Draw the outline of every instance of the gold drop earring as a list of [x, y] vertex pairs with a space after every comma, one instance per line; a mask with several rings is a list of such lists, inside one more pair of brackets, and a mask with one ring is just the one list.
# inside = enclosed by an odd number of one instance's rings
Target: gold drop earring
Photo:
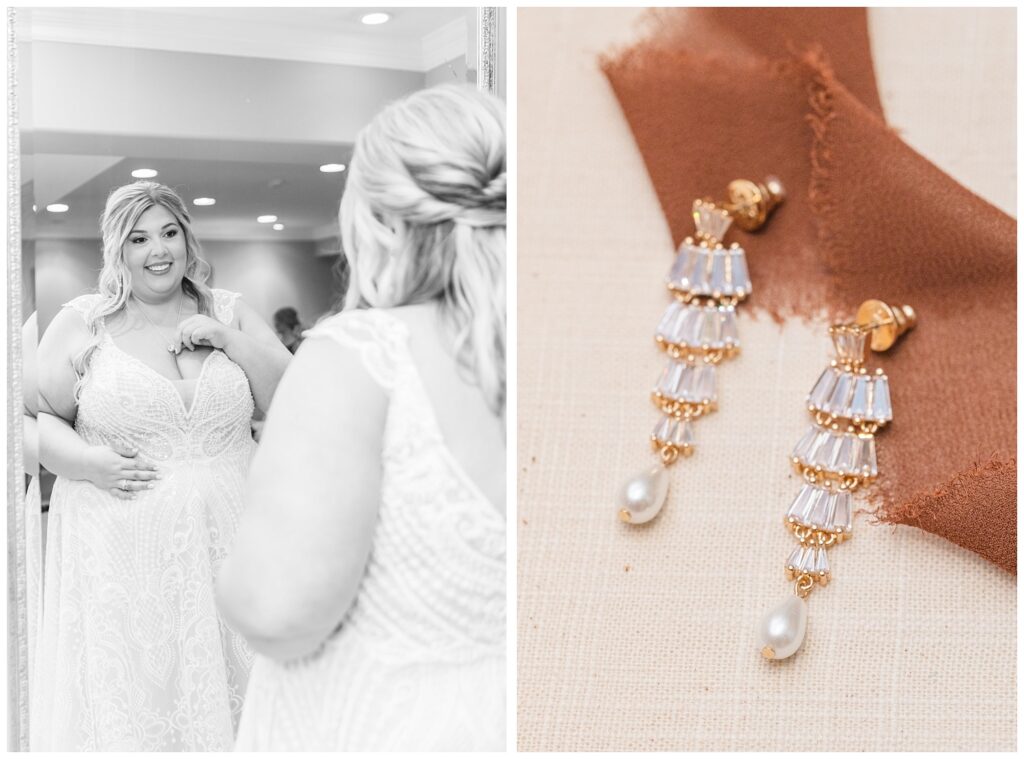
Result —
[[655, 332], [656, 343], [671, 357], [651, 395], [662, 416], [652, 432], [651, 443], [661, 462], [628, 480], [621, 488], [616, 506], [619, 520], [631, 524], [647, 523], [659, 513], [667, 498], [669, 483], [668, 468], [682, 456], [690, 456], [694, 449], [693, 421], [717, 409], [717, 366], [722, 360], [738, 353], [740, 346], [736, 321], [736, 306], [752, 293], [744, 249], [734, 242], [727, 247], [722, 242], [732, 222], [748, 232], [760, 229], [785, 196], [781, 181], [771, 176], [762, 183], [739, 179], [728, 185], [728, 202], [695, 199], [692, 209], [696, 232], [681, 243], [666, 281], [672, 299]]
[[760, 632], [760, 652], [766, 659], [783, 659], [797, 653], [805, 637], [808, 613], [806, 599], [815, 587], [828, 585], [832, 575], [828, 550], [852, 537], [853, 519], [852, 493], [877, 478], [875, 434], [894, 419], [887, 377], [880, 368], [872, 372], [864, 366], [866, 344], [875, 352], [887, 351], [902, 334], [916, 326], [916, 314], [909, 306], [893, 307], [877, 299], [861, 303], [854, 322], [833, 325], [829, 329], [836, 357], [822, 373], [807, 398], [807, 407], [814, 419], [791, 453], [791, 462], [805, 481], [783, 517], [785, 525], [799, 542], [784, 565], [787, 578], [794, 583], [794, 595], [772, 610], [763, 620]]

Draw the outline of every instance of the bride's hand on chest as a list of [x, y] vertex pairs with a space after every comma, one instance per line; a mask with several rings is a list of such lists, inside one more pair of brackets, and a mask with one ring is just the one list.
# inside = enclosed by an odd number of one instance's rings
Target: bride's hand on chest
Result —
[[230, 343], [237, 330], [206, 315], [197, 314], [182, 321], [178, 326], [175, 338], [175, 354], [179, 354], [185, 349], [193, 351], [198, 347], [208, 347], [227, 351]]

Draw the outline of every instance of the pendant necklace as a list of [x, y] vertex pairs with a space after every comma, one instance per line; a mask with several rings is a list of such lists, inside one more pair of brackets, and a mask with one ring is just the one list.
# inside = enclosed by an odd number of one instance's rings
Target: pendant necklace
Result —
[[[161, 328], [154, 323], [138, 303], [136, 303], [137, 310], [141, 313], [148, 323], [156, 329], [159, 335], [161, 332]], [[182, 303], [184, 298], [184, 294], [179, 295], [179, 302], [176, 320], [175, 327], [180, 323], [180, 319]], [[172, 353], [176, 350], [173, 338], [165, 347], [168, 352]]]

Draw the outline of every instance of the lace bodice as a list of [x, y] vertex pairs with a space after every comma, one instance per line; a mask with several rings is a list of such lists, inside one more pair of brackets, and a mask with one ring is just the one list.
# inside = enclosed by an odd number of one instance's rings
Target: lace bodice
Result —
[[389, 401], [382, 452], [383, 475], [379, 516], [368, 566], [355, 603], [341, 629], [380, 642], [373, 647], [388, 658], [461, 660], [504, 649], [505, 625], [505, 520], [452, 456], [443, 439], [428, 395], [410, 355], [408, 330], [402, 322], [384, 312], [371, 310], [335, 315], [307, 333], [307, 339], [328, 339], [357, 352], [372, 378], [387, 392]]
[[[117, 442], [137, 447], [142, 454], [161, 462], [172, 458], [199, 459], [220, 456], [234, 449], [241, 453], [247, 453], [251, 442], [250, 421], [255, 407], [245, 372], [222, 351], [214, 350], [206, 357], [188, 409], [172, 381], [117, 346], [102, 322], [99, 326], [100, 345], [91, 358], [89, 378], [80, 396], [75, 430], [89, 443], [110, 445]], [[231, 325], [237, 293], [214, 289], [215, 318]], [[101, 295], [90, 293], [65, 304], [85, 317]]]

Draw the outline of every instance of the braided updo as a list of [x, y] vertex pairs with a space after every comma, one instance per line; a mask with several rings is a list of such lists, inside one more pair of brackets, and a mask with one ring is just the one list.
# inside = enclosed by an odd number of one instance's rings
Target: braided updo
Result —
[[453, 328], [455, 353], [461, 366], [476, 380], [495, 412], [504, 411], [506, 300], [505, 296], [506, 154], [504, 108], [501, 100], [465, 85], [445, 85], [420, 91], [387, 107], [358, 135], [340, 211], [343, 253], [351, 270], [344, 308], [399, 306], [440, 299], [443, 315]]

